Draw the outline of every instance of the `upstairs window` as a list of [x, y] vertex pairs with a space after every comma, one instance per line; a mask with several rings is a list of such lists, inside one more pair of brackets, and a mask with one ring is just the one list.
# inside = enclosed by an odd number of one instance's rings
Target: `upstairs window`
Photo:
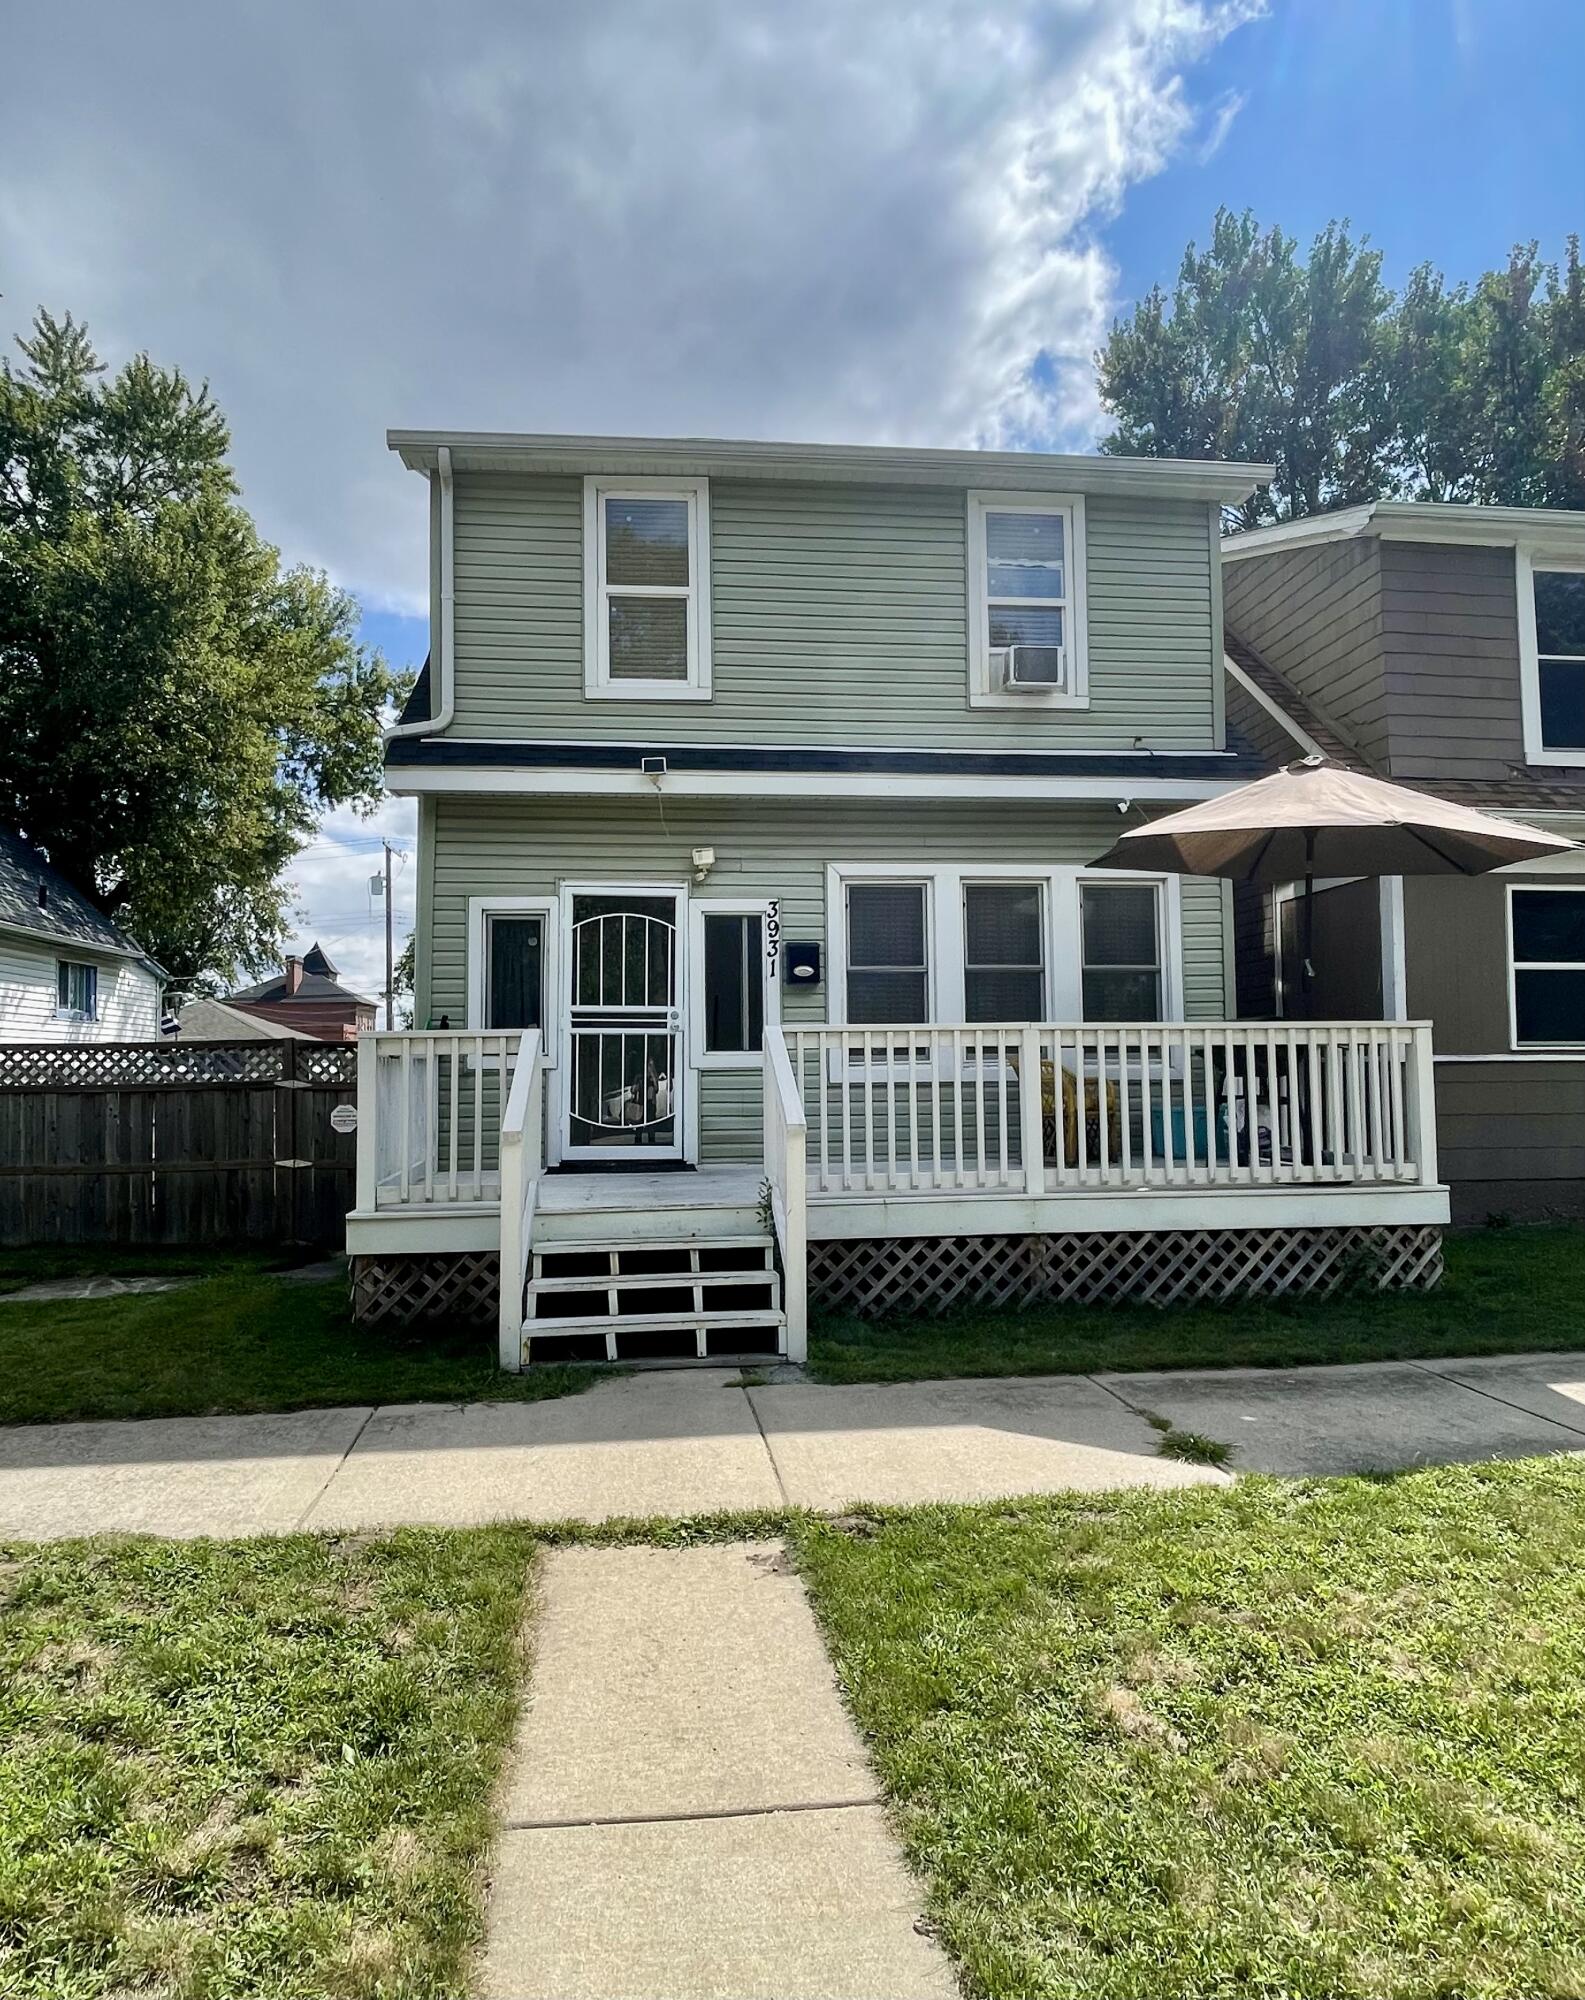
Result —
[[1510, 936], [1512, 975], [1512, 1038], [1515, 1048], [1585, 1045], [1585, 888], [1512, 888], [1510, 892]]
[[1084, 597], [1084, 515], [1082, 499], [981, 492], [970, 496], [968, 517], [970, 590], [970, 699], [972, 704], [1032, 708], [1083, 705], [1087, 698], [1086, 623]]
[[1538, 692], [1542, 746], [1549, 751], [1578, 751], [1585, 762], [1585, 569], [1537, 569], [1533, 570]]
[[91, 963], [61, 960], [57, 964], [57, 1015], [71, 1020], [91, 1022], [97, 1020], [97, 966]]
[[703, 699], [710, 691], [708, 587], [708, 481], [607, 483], [591, 478], [585, 482], [585, 692], [588, 697], [615, 699]]

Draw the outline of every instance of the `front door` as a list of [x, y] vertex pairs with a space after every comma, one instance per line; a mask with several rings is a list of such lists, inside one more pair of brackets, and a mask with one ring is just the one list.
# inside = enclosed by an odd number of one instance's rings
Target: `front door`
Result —
[[684, 1157], [686, 1061], [683, 1037], [681, 894], [670, 890], [619, 891], [593, 888], [570, 893], [567, 1004], [568, 1070], [563, 1116], [563, 1156], [566, 1161], [618, 1161], [637, 1167]]

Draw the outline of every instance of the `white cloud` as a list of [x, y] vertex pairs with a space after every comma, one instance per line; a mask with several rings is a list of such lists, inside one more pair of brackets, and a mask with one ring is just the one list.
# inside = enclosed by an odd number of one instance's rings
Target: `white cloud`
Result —
[[1247, 94], [1230, 90], [1211, 109], [1208, 126], [1196, 150], [1195, 157], [1199, 165], [1208, 164], [1220, 152], [1247, 100]]
[[416, 889], [416, 809], [410, 799], [386, 798], [378, 812], [367, 818], [347, 809], [327, 815], [316, 838], [306, 845], [286, 875], [298, 912], [288, 949], [301, 952], [316, 941], [324, 948], [349, 988], [374, 999], [384, 996], [384, 899], [370, 893], [370, 877], [383, 874], [382, 839], [389, 839], [399, 852], [393, 866], [394, 950], [399, 954], [413, 927]]
[[[142, 348], [209, 381], [231, 421], [243, 492], [266, 535], [386, 610], [421, 611], [426, 587], [424, 493], [383, 448], [386, 426], [701, 434], [906, 443], [1087, 445], [1098, 418], [1090, 360], [1111, 313], [1114, 272], [1095, 235], [1134, 184], [1193, 142], [1199, 116], [1184, 78], [1261, 0], [801, 0], [793, 7], [748, 0], [479, 0], [445, 9], [411, 0], [281, 0], [267, 9], [172, 0], [115, 8], [57, 0], [8, 17], [0, 94], [0, 332], [22, 329], [40, 304], [85, 318], [109, 362]], [[337, 814], [291, 872], [305, 918], [356, 987], [383, 984], [383, 934], [365, 885], [381, 824], [413, 841], [410, 809], [392, 805], [373, 824]], [[411, 924], [411, 869], [398, 901]]]
[[211, 380], [232, 421], [246, 495], [268, 534], [381, 604], [416, 609], [424, 591], [421, 490], [383, 451], [387, 424], [767, 435], [916, 442], [1084, 441], [1095, 416], [1090, 356], [1107, 320], [1113, 274], [1093, 234], [1134, 182], [1191, 140], [1197, 117], [1182, 78], [1254, 0], [1014, 0], [991, 11], [969, 0], [801, 0], [798, 6], [616, 0], [590, 7], [492, 1], [441, 11], [413, 0], [285, 0], [270, 9], [220, 9], [186, 0], [112, 9], [60, 3], [10, 20], [0, 105], [0, 312], [20, 327], [40, 302], [86, 316], [110, 359], [142, 346]]

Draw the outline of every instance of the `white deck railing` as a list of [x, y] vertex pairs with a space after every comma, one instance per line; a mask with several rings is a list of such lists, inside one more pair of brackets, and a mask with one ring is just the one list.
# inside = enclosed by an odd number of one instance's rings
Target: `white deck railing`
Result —
[[500, 1228], [499, 1355], [501, 1367], [514, 1371], [521, 1369], [524, 1299], [539, 1184], [544, 1170], [544, 1126], [542, 1038], [536, 1029], [523, 1034], [501, 1124], [499, 1152]]
[[358, 1151], [357, 1206], [364, 1210], [399, 1205], [495, 1201], [498, 1188], [500, 1128], [521, 1038], [514, 1032], [364, 1032], [358, 1040]]
[[766, 1026], [764, 1042], [763, 1087], [764, 1153], [773, 1227], [781, 1255], [787, 1360], [802, 1363], [807, 1353], [807, 1180], [806, 1147], [807, 1123], [803, 1103], [789, 1059], [785, 1036], [777, 1026]]
[[[808, 1187], [814, 1200], [909, 1192], [1067, 1192], [1435, 1183], [1436, 1166], [1429, 1024], [1371, 1023], [1085, 1024], [786, 1029], [793, 1088], [807, 1115]], [[775, 1158], [770, 1112], [771, 1043], [767, 1035], [766, 1162]]]

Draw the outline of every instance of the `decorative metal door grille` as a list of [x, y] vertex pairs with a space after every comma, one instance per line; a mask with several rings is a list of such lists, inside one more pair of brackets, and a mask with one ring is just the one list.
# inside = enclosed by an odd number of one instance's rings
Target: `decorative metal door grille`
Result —
[[638, 1147], [669, 1158], [679, 1154], [681, 1061], [675, 899], [659, 897], [574, 896], [571, 947], [570, 1087], [567, 1149], [570, 1155], [618, 1155]]

